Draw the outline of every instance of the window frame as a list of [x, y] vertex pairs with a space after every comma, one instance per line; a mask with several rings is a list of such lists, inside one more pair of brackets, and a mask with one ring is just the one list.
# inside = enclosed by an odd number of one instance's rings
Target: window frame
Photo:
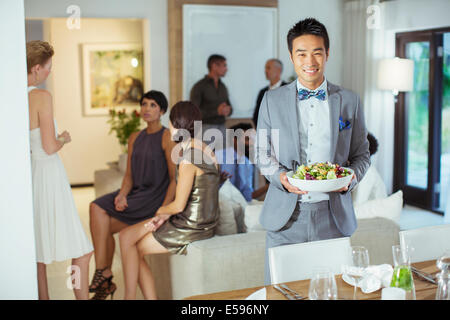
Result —
[[405, 204], [409, 204], [444, 215], [443, 211], [439, 209], [439, 198], [441, 188], [437, 185], [440, 181], [441, 132], [442, 116], [443, 74], [443, 55], [438, 56], [438, 48], [443, 46], [443, 34], [450, 32], [450, 27], [398, 33], [396, 33], [396, 56], [402, 58], [406, 58], [406, 44], [412, 42], [419, 42], [426, 41], [430, 43], [428, 97], [428, 110], [429, 114], [428, 125], [428, 165], [427, 188], [423, 189], [406, 184], [407, 178], [407, 160], [408, 134], [407, 127], [408, 111], [405, 103], [406, 101], [404, 92], [399, 93], [398, 98], [395, 104], [395, 127], [394, 150], [397, 150], [394, 155], [394, 183], [393, 187], [394, 191], [402, 190], [404, 194], [404, 200]]

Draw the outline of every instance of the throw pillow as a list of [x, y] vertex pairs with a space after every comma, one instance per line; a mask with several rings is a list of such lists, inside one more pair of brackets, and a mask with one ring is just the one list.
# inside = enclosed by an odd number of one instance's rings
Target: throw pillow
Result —
[[239, 189], [238, 189], [231, 183], [229, 179], [224, 182], [219, 191], [219, 197], [230, 202], [233, 208], [235, 218], [237, 226], [237, 232], [242, 233], [246, 232], [246, 229], [244, 219], [244, 215], [245, 209], [248, 204], [246, 200], [242, 194]]
[[260, 214], [263, 206], [264, 201], [259, 201], [253, 200], [245, 209], [245, 224], [247, 228], [247, 232], [262, 231], [266, 230], [262, 227], [262, 226], [259, 221]]
[[377, 217], [381, 217], [389, 219], [394, 221], [398, 224], [401, 215], [403, 204], [403, 194], [401, 190], [400, 190], [395, 193], [383, 199], [377, 199], [368, 201], [364, 203], [360, 204], [354, 206], [355, 214], [357, 219], [367, 219]]
[[215, 234], [220, 235], [228, 235], [237, 233], [237, 226], [232, 205], [230, 201], [225, 197], [223, 197], [219, 192], [219, 211], [220, 211], [218, 224], [215, 229]]
[[387, 197], [387, 193], [385, 184], [375, 167], [371, 165], [364, 176], [362, 180], [356, 185], [351, 194], [352, 196], [354, 206], [359, 205], [368, 201]]

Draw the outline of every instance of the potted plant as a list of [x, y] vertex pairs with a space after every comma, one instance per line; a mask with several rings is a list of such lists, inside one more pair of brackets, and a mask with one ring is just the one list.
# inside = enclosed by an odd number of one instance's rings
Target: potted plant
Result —
[[139, 112], [135, 109], [128, 114], [125, 109], [117, 111], [114, 109], [110, 109], [109, 113], [110, 119], [107, 121], [111, 126], [109, 133], [115, 132], [122, 150], [122, 154], [119, 157], [119, 170], [124, 173], [126, 169], [127, 156], [127, 148], [128, 140], [131, 134], [140, 130], [141, 120]]

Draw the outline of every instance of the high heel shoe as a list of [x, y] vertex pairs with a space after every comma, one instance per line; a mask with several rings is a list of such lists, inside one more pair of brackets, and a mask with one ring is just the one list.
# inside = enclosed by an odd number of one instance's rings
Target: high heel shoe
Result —
[[111, 300], [113, 300], [113, 297], [115, 292], [117, 288], [116, 284], [112, 282], [112, 275], [111, 277], [107, 278], [105, 282], [104, 281], [100, 288], [96, 288], [96, 294], [90, 299], [93, 300], [106, 300], [106, 299], [110, 294], [111, 296]]
[[[92, 293], [97, 291], [109, 278], [105, 278], [107, 277], [103, 276], [103, 273], [108, 267], [103, 268], [105, 269], [96, 269], [94, 276], [91, 283], [89, 287], [89, 292]], [[94, 286], [95, 284], [95, 288]]]

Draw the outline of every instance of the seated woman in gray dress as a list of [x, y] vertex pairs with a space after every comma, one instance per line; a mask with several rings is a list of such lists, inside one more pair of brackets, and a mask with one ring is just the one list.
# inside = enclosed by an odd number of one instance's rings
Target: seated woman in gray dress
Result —
[[179, 102], [171, 109], [169, 127], [174, 140], [179, 135], [182, 128], [189, 137], [181, 142], [177, 146], [180, 150], [179, 158], [173, 160], [177, 162], [177, 178], [176, 195], [174, 201], [159, 208], [154, 217], [124, 229], [119, 235], [125, 284], [125, 299], [135, 299], [138, 281], [145, 299], [157, 299], [153, 275], [144, 259], [144, 255], [169, 252], [177, 254], [186, 254], [186, 248], [191, 242], [212, 237], [219, 218], [218, 192], [220, 181], [220, 171], [214, 153], [207, 145], [202, 142], [201, 137], [194, 137], [194, 122], [202, 120], [200, 110], [190, 102]]
[[90, 204], [90, 229], [94, 245], [96, 269], [89, 291], [96, 293], [93, 299], [105, 299], [109, 294], [113, 295], [117, 286], [112, 282], [112, 273], [111, 269], [115, 247], [114, 234], [129, 226], [153, 217], [160, 206], [168, 204], [174, 199], [176, 186], [175, 175], [175, 165], [171, 160], [171, 154], [175, 143], [171, 138], [169, 130], [161, 125], [160, 118], [166, 112], [168, 105], [167, 100], [162, 92], [153, 90], [144, 94], [140, 101], [141, 109], [141, 117], [147, 124], [147, 128], [132, 134], [128, 141], [128, 158], [127, 167], [120, 190], [105, 195], [97, 199]]

